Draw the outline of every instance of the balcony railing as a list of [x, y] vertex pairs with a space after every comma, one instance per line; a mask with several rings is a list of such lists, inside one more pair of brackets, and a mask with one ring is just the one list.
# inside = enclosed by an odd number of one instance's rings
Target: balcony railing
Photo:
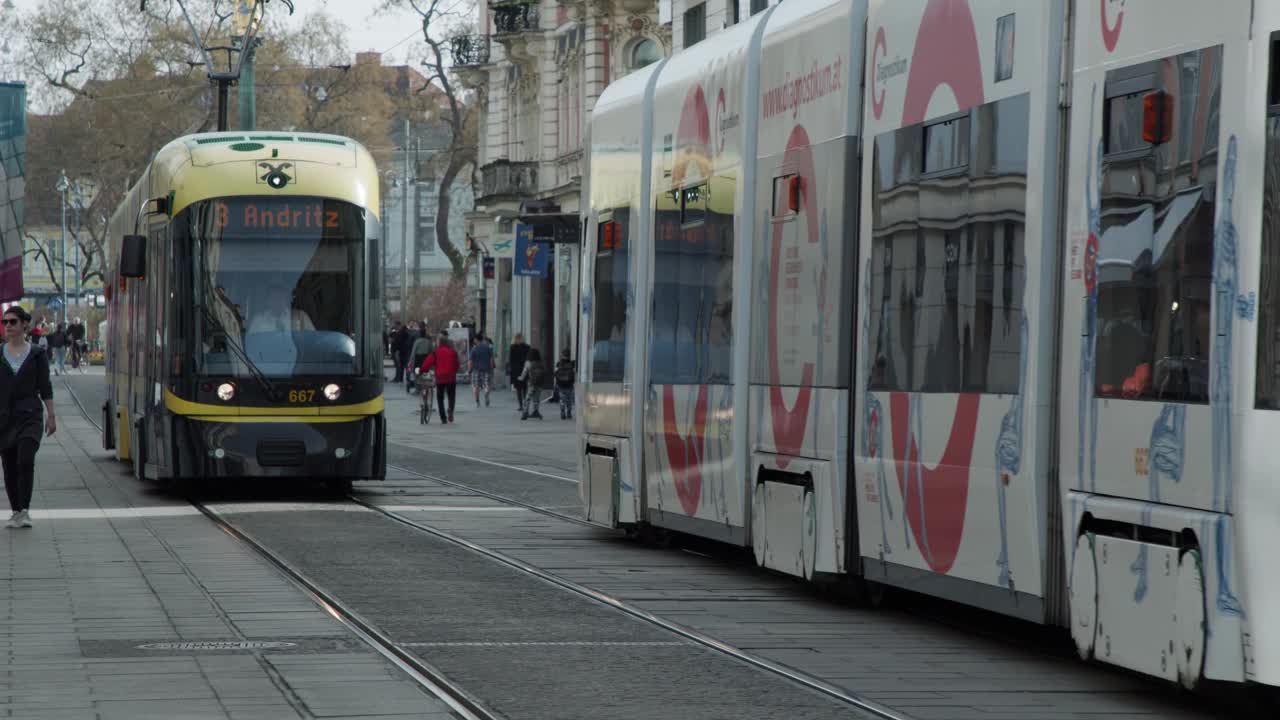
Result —
[[537, 189], [538, 183], [538, 164], [534, 162], [514, 162], [507, 160], [498, 160], [481, 167], [481, 180], [482, 198], [511, 197], [533, 194]]
[[529, 31], [535, 31], [539, 29], [539, 6], [533, 2], [509, 2], [498, 5], [492, 5], [493, 18], [495, 33], [499, 35], [518, 33]]
[[490, 49], [487, 35], [461, 35], [450, 38], [450, 47], [454, 66], [463, 67], [484, 65], [490, 62]]

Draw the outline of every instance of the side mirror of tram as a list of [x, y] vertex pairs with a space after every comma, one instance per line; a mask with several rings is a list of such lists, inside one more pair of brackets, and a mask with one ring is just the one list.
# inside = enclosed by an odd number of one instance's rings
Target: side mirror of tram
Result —
[[126, 278], [144, 278], [146, 268], [146, 237], [141, 235], [126, 235], [123, 239], [120, 262], [120, 276]]

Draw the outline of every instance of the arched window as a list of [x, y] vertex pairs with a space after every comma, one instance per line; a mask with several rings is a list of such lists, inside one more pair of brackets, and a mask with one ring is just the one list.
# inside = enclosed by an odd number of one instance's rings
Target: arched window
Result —
[[664, 56], [661, 47], [655, 40], [648, 38], [642, 38], [633, 45], [630, 52], [630, 66], [633, 70], [641, 68], [659, 61]]

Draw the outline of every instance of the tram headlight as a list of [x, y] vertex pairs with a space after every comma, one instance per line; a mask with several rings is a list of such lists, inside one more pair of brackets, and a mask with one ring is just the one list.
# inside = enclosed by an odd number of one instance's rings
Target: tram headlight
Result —
[[225, 402], [233, 399], [235, 395], [235, 388], [233, 384], [229, 383], [221, 383], [217, 389], [217, 395], [219, 399]]
[[323, 387], [323, 393], [325, 398], [330, 401], [337, 401], [341, 395], [340, 387], [337, 384], [331, 383]]

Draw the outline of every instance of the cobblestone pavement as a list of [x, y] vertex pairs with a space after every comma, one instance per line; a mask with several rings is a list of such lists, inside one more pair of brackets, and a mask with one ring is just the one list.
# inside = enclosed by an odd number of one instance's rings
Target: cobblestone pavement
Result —
[[[911, 594], [895, 593], [885, 609], [865, 610], [754, 567], [745, 556], [705, 543], [664, 550], [621, 539], [615, 534], [531, 512], [475, 514], [408, 512], [426, 523], [636, 605], [641, 608], [924, 719], [1003, 718], [1039, 719], [1240, 717], [1238, 709], [1220, 709], [1212, 699], [1196, 699], [1160, 683], [1111, 668], [1080, 663], [1065, 633]], [[457, 427], [418, 426], [414, 414], [416, 398], [388, 392], [388, 416], [396, 420], [401, 412], [415, 422], [392, 423], [390, 461], [417, 474], [360, 489], [382, 503], [413, 506], [415, 497], [466, 496], [466, 491], [419, 476], [425, 475], [578, 517], [576, 428], [549, 419], [531, 427], [520, 421], [509, 391], [490, 408], [460, 405]]]
[[[385, 483], [358, 483], [357, 493], [401, 514], [666, 618], [924, 720], [1007, 719], [1200, 719], [1244, 716], [1209, 697], [1195, 697], [1145, 678], [1076, 661], [1065, 633], [899, 592], [883, 610], [865, 610], [750, 565], [743, 554], [708, 542], [661, 549], [625, 540], [617, 534], [498, 502], [459, 485], [545, 507], [576, 512], [576, 435], [572, 423], [549, 419], [537, 424], [519, 420], [509, 393], [494, 394], [492, 406], [476, 408], [467, 392], [460, 393], [456, 426], [417, 425], [415, 400], [389, 387], [390, 459], [394, 467]], [[303, 535], [296, 529], [324, 520], [313, 514], [254, 511], [257, 533], [284, 547]], [[590, 650], [606, 660], [628, 659], [635, 648], [599, 646]], [[457, 673], [472, 683], [492, 682], [463, 661]], [[418, 641], [440, 658], [440, 638], [423, 634]], [[380, 596], [388, 607], [409, 601], [390, 591]], [[429, 552], [402, 544], [405, 557]], [[600, 693], [633, 691], [602, 683]]]
[[[60, 431], [44, 442], [38, 456], [31, 530], [0, 529], [0, 549], [7, 561], [0, 582], [0, 643], [5, 663], [0, 713], [25, 720], [107, 720], [182, 719], [281, 720], [287, 718], [452, 718], [446, 707], [367, 647], [287, 580], [185, 503], [138, 488], [124, 467], [107, 459], [96, 429], [84, 419], [59, 382], [54, 386]], [[215, 649], [212, 643], [241, 643], [241, 649]]]

